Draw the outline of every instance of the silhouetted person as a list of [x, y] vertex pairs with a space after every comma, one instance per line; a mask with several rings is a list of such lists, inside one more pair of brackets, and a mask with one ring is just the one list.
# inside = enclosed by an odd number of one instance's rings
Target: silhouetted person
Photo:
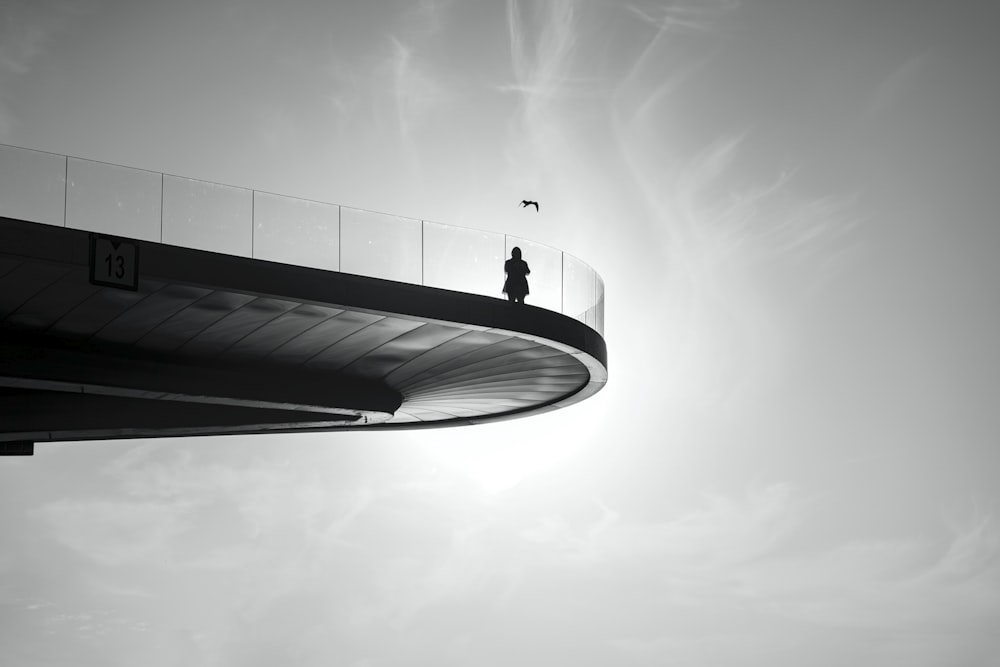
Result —
[[529, 292], [528, 283], [526, 277], [530, 272], [528, 265], [523, 259], [520, 248], [514, 247], [511, 252], [511, 259], [505, 260], [504, 269], [506, 277], [502, 293], [506, 293], [509, 301], [523, 304], [525, 297]]
[[537, 213], [539, 210], [539, 206], [536, 201], [522, 200], [520, 206], [523, 207], [534, 206]]

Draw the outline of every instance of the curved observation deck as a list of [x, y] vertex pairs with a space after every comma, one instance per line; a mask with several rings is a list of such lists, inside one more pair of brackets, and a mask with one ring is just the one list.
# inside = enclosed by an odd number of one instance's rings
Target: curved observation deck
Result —
[[[56, 440], [315, 430], [410, 428], [466, 424], [516, 417], [570, 405], [600, 390], [607, 379], [603, 326], [604, 286], [598, 274], [576, 257], [530, 240], [37, 151], [0, 145], [0, 444]], [[516, 306], [501, 298], [503, 263], [517, 245], [532, 267], [530, 305]]]

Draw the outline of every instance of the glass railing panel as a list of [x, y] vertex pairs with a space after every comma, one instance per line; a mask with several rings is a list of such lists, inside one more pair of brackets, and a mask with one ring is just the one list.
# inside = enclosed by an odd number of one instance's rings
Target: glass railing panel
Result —
[[341, 271], [354, 274], [417, 284], [421, 284], [421, 222], [417, 220], [345, 207], [341, 207]]
[[0, 145], [0, 216], [32, 222], [64, 226], [65, 200], [66, 157], [42, 152]]
[[339, 206], [260, 192], [255, 192], [253, 211], [253, 254], [254, 258], [328, 270], [339, 270]]
[[604, 335], [604, 281], [587, 264], [554, 248], [527, 239], [316, 202], [142, 170], [0, 145], [0, 216], [220, 252], [490, 296], [502, 296], [503, 263], [516, 245], [531, 268], [527, 303], [573, 316]]
[[582, 261], [568, 254], [563, 253], [563, 313], [593, 327], [588, 321], [588, 315], [592, 315], [596, 299], [596, 277], [594, 271]]
[[425, 221], [423, 225], [423, 285], [500, 298], [504, 281], [503, 266], [505, 255], [505, 236], [501, 234]]
[[527, 304], [562, 312], [562, 251], [525, 239], [506, 235], [506, 247], [505, 258], [510, 259], [512, 248], [517, 247], [521, 249], [523, 259], [528, 265], [531, 272], [528, 278], [529, 294], [525, 300]]
[[247, 257], [251, 256], [252, 234], [252, 190], [173, 176], [163, 176], [163, 220], [162, 243]]
[[66, 227], [150, 241], [160, 241], [162, 175], [158, 173], [73, 158], [69, 158], [67, 170], [66, 213]]
[[604, 317], [605, 297], [605, 288], [603, 279], [595, 272], [597, 291], [597, 301], [595, 311], [595, 323], [589, 326], [593, 327], [602, 337], [604, 334], [605, 321]]

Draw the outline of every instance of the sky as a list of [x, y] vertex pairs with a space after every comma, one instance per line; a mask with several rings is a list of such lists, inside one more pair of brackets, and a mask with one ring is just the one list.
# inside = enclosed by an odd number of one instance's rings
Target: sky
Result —
[[[609, 382], [600, 393], [567, 409], [500, 424], [416, 432], [314, 434], [39, 444], [34, 457], [0, 460], [0, 650], [7, 665], [38, 665], [474, 665], [993, 666], [1000, 651], [1000, 348], [1000, 267], [1000, 130], [998, 11], [990, 2], [744, 0], [691, 2], [434, 0], [400, 2], [0, 0], [0, 143], [526, 237], [567, 251], [592, 265], [605, 279]], [[524, 198], [540, 201], [539, 214], [516, 207]]]

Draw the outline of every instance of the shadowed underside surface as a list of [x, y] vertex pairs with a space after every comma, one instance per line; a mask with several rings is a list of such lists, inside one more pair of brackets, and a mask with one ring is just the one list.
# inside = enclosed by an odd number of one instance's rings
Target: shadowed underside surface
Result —
[[437, 426], [494, 420], [567, 405], [599, 390], [606, 379], [604, 342], [598, 334], [580, 322], [554, 312], [485, 297], [358, 276], [142, 242], [137, 291], [92, 285], [89, 280], [89, 234], [79, 231], [0, 218], [0, 440], [55, 440], [251, 432]]

